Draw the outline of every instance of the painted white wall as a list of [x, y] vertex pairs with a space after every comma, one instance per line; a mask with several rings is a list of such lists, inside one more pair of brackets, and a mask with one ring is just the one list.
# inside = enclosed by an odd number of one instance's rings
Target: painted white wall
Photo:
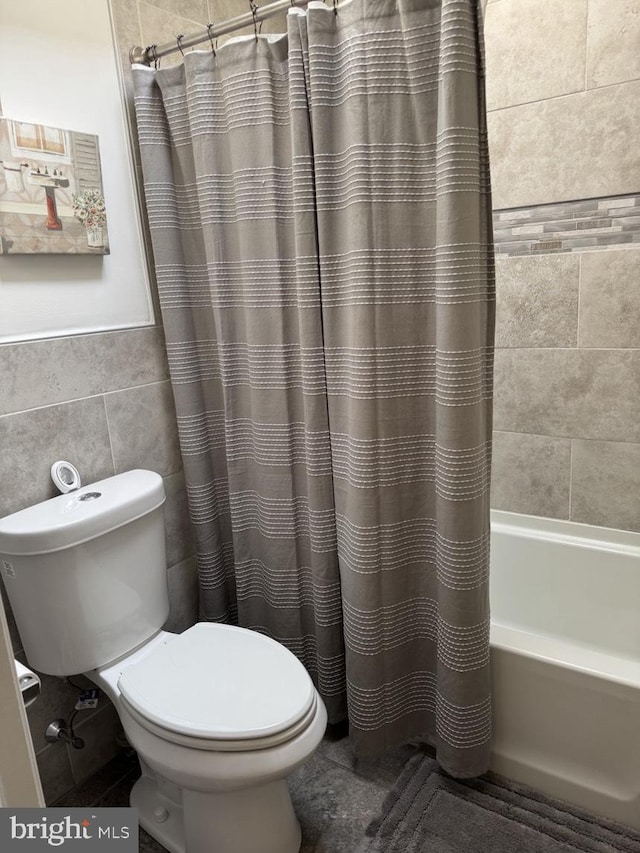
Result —
[[48, 0], [0, 0], [0, 99], [4, 117], [96, 134], [99, 138], [111, 252], [110, 256], [68, 255], [10, 255], [0, 257], [0, 342], [31, 339], [146, 325], [154, 321], [122, 101], [111, 31], [107, 0], [67, 0], [57, 5]]

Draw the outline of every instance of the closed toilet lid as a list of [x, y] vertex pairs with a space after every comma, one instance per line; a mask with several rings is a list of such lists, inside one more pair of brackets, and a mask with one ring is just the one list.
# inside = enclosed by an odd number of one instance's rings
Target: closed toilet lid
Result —
[[254, 631], [213, 623], [200, 623], [154, 649], [142, 660], [123, 669], [117, 684], [127, 702], [145, 718], [166, 729], [192, 737], [223, 740], [264, 738], [289, 728], [301, 719], [314, 704], [315, 689], [309, 675], [297, 658], [282, 645]]

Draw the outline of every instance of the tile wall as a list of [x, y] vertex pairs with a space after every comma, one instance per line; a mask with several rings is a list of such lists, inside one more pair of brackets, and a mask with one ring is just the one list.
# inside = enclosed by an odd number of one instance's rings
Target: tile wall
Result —
[[495, 249], [498, 257], [537, 254], [554, 254], [598, 250], [605, 248], [640, 248], [640, 194], [631, 194], [626, 196], [573, 201], [496, 211], [494, 215], [494, 231]]
[[640, 10], [637, 0], [490, 0], [486, 12], [487, 82], [494, 204], [497, 209], [638, 192], [640, 187], [634, 185], [640, 164], [640, 150], [632, 141], [640, 134], [640, 50]]
[[640, 531], [640, 248], [637, 242], [640, 210], [640, 0], [489, 0], [486, 23], [487, 89], [497, 255], [497, 331], [493, 503], [496, 508]]
[[[168, 630], [181, 630], [196, 620], [196, 578], [171, 390], [168, 380], [163, 335], [159, 326], [0, 346], [0, 374], [3, 378], [3, 391], [0, 400], [0, 478], [5, 485], [0, 496], [0, 517], [57, 494], [48, 474], [52, 462], [64, 458], [77, 466], [85, 483], [137, 467], [152, 469], [163, 475], [167, 494], [166, 518], [169, 583], [171, 606]], [[77, 716], [77, 732], [86, 742], [85, 750], [76, 750], [61, 744], [47, 745], [44, 739], [45, 726], [56, 717], [68, 718], [78, 692], [56, 677], [43, 676], [43, 691], [37, 702], [27, 711], [47, 802], [55, 799], [108, 761], [119, 748], [116, 741], [117, 716], [105, 699], [94, 712], [84, 711]], [[21, 640], [9, 613], [10, 628], [16, 656], [25, 662]]]

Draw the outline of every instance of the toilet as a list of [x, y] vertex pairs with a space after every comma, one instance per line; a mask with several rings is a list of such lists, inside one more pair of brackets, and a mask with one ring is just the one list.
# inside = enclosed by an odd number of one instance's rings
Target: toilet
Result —
[[302, 836], [285, 778], [309, 758], [322, 740], [327, 720], [325, 707], [303, 665], [284, 646], [254, 631], [215, 623], [199, 623], [178, 635], [161, 630], [169, 613], [164, 538], [163, 505], [165, 498], [162, 478], [154, 472], [135, 469], [30, 507], [0, 520], [0, 569], [31, 668], [59, 677], [83, 673], [105, 692], [114, 703], [128, 739], [138, 753], [143, 773], [131, 792], [131, 805], [138, 809], [141, 827], [173, 853], [297, 853]]

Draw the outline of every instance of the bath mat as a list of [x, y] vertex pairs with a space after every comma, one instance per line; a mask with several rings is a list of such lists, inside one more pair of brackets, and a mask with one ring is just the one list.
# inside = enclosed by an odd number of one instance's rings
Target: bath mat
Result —
[[527, 788], [490, 774], [481, 778], [462, 782], [449, 777], [429, 756], [417, 755], [409, 761], [384, 804], [380, 815], [372, 821], [355, 853], [640, 853], [640, 834], [620, 825], [598, 819], [563, 803], [548, 799]]

